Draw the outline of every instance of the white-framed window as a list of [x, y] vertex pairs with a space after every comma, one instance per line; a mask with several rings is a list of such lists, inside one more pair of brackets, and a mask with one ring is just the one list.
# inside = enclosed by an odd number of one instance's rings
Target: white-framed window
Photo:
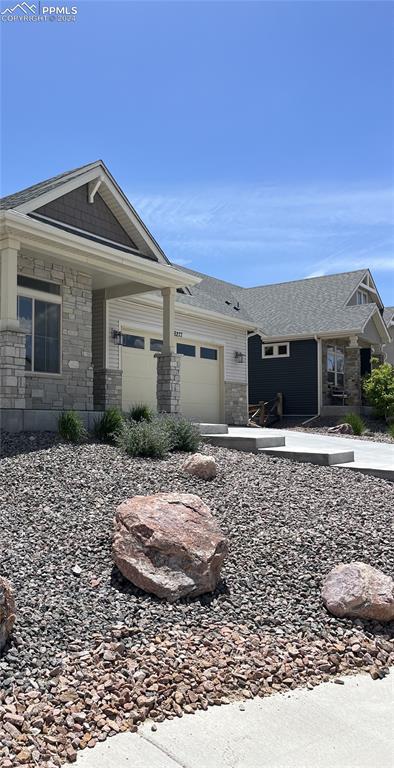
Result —
[[262, 344], [262, 358], [267, 359], [289, 357], [290, 353], [290, 342], [280, 342], [282, 343], [270, 344]]
[[327, 373], [328, 383], [334, 386], [340, 387], [344, 387], [344, 349], [336, 346], [331, 346], [327, 348]]
[[61, 370], [61, 306], [60, 285], [19, 275], [17, 281], [18, 288], [17, 305], [18, 317], [21, 329], [26, 333], [26, 345], [25, 370], [38, 373], [60, 374]]
[[356, 294], [356, 303], [359, 305], [368, 303], [368, 294], [366, 291], [359, 289]]

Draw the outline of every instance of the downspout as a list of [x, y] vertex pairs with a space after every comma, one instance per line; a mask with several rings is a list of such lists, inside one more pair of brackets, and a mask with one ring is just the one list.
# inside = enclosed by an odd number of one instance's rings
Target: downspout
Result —
[[320, 417], [321, 413], [322, 403], [322, 344], [321, 339], [314, 335], [314, 339], [317, 345], [317, 378], [318, 410], [317, 414], [313, 416], [304, 422], [303, 421], [303, 425], [305, 425], [316, 419]]

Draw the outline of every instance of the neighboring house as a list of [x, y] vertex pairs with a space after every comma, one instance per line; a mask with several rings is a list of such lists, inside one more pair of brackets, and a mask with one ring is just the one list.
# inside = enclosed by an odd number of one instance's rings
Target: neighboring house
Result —
[[101, 160], [2, 198], [0, 208], [0, 391], [2, 428], [14, 430], [56, 427], [59, 412], [72, 408], [89, 415], [116, 406], [126, 410], [135, 402], [147, 402], [162, 411], [182, 414], [197, 422], [247, 424], [249, 384], [249, 404], [272, 400], [278, 391], [284, 393], [284, 413], [311, 415], [351, 407], [357, 410], [362, 407], [361, 377], [370, 370], [371, 349], [380, 356], [384, 343], [390, 348], [390, 335], [382, 317], [383, 306], [369, 270], [246, 289], [169, 263], [168, 259]]
[[134, 402], [148, 402], [167, 412], [179, 412], [197, 421], [243, 424], [247, 422], [247, 333], [251, 321], [237, 309], [230, 291], [228, 303], [222, 303], [209, 293], [198, 289], [199, 276], [172, 266], [101, 160], [2, 198], [0, 218], [0, 394], [3, 429], [53, 428], [61, 411], [72, 408], [87, 413], [115, 406], [126, 409]]
[[383, 314], [386, 323], [391, 340], [384, 347], [384, 352], [385, 360], [393, 365], [394, 365], [394, 307], [386, 307]]

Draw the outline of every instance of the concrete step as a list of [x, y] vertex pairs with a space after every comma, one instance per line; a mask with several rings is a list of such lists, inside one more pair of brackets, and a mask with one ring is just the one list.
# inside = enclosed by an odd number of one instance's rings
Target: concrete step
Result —
[[203, 437], [204, 441], [216, 446], [221, 447], [229, 448], [241, 451], [256, 452], [261, 449], [276, 446], [285, 446], [285, 440], [284, 436], [259, 436], [255, 435], [247, 436], [243, 436], [230, 434], [224, 435], [210, 434]]
[[335, 449], [328, 450], [316, 449], [310, 449], [306, 450], [301, 448], [287, 447], [277, 448], [279, 447], [262, 447], [258, 450], [268, 455], [285, 458], [303, 463], [310, 463], [320, 465], [329, 466], [354, 461], [354, 452], [347, 450], [340, 451]]
[[201, 435], [222, 434], [228, 434], [228, 425], [219, 423], [217, 424], [201, 423], [197, 423], [194, 425], [198, 427]]

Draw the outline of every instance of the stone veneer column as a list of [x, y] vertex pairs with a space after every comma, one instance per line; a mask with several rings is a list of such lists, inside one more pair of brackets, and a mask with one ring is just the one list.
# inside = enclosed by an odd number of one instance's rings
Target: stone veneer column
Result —
[[228, 424], [242, 426], [248, 424], [248, 399], [247, 384], [235, 382], [225, 381], [224, 385], [225, 389], [225, 422]]
[[100, 370], [94, 369], [93, 384], [94, 410], [104, 411], [114, 407], [122, 409], [122, 371], [117, 369], [102, 369]]
[[6, 409], [25, 409], [25, 342], [26, 338], [24, 333], [14, 330], [0, 330], [0, 407]]
[[346, 404], [351, 405], [361, 405], [362, 400], [361, 393], [361, 377], [360, 354], [360, 348], [351, 346], [345, 348], [345, 388], [349, 395]]
[[157, 409], [159, 413], [180, 414], [180, 375], [181, 355], [171, 352], [169, 353], [158, 353], [154, 356], [157, 358]]

